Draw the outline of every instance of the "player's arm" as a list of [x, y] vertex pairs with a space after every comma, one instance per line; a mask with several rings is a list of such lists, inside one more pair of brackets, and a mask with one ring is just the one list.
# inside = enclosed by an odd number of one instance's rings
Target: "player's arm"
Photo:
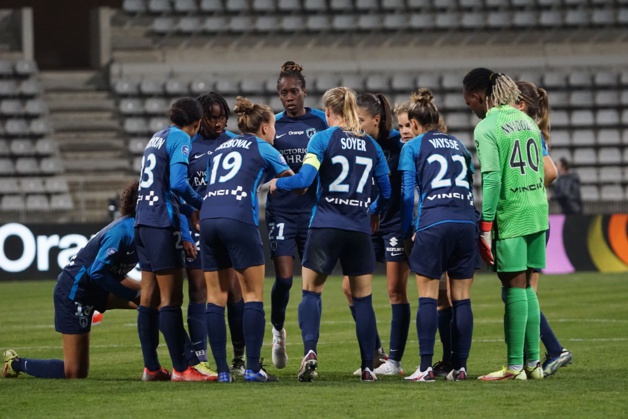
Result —
[[189, 225], [188, 218], [184, 215], [180, 215], [180, 227], [182, 240], [182, 244], [187, 257], [196, 258], [197, 252], [196, 244], [191, 235]]
[[548, 152], [547, 144], [543, 136], [541, 136], [543, 156], [544, 178], [544, 184], [546, 188], [551, 185], [553, 181], [557, 178], [558, 172], [556, 167]]
[[402, 173], [402, 185], [400, 206], [401, 226], [404, 239], [405, 238], [409, 238], [412, 233], [412, 220], [414, 208], [414, 196], [416, 184], [416, 169], [412, 144], [411, 146], [409, 141], [402, 149], [399, 162], [399, 169]]
[[373, 139], [373, 142], [376, 146], [378, 158], [374, 173], [375, 180], [379, 189], [379, 195], [371, 205], [369, 209], [370, 213], [373, 215], [381, 214], [385, 209], [389, 203], [392, 191], [390, 181], [390, 171], [386, 159], [380, 146]]
[[170, 166], [170, 177], [169, 181], [171, 190], [180, 197], [197, 209], [200, 209], [202, 204], [202, 198], [191, 186], [188, 181], [187, 174], [187, 164], [183, 163], [175, 163]]
[[324, 131], [314, 135], [308, 144], [307, 152], [299, 172], [295, 175], [290, 177], [278, 179], [274, 185], [276, 189], [285, 190], [291, 190], [307, 188], [310, 186], [316, 177], [321, 164], [324, 158], [324, 154], [328, 141], [328, 132]]
[[88, 268], [87, 273], [92, 280], [105, 290], [114, 295], [128, 301], [133, 301], [139, 296], [139, 290], [134, 290], [123, 285], [120, 278], [114, 277], [109, 271], [109, 267], [120, 257], [121, 253], [126, 251], [132, 247], [124, 245], [122, 240], [109, 232], [103, 239], [98, 253], [94, 261]]

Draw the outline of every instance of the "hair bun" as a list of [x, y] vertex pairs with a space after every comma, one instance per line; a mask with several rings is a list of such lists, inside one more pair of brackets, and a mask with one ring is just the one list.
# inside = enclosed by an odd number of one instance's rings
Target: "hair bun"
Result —
[[253, 105], [248, 99], [244, 97], [238, 96], [234, 108], [234, 112], [238, 115], [245, 115], [250, 113], [253, 109]]
[[297, 72], [299, 73], [303, 71], [303, 67], [293, 61], [286, 61], [281, 67], [281, 72]]
[[412, 102], [421, 104], [425, 105], [430, 104], [433, 102], [433, 94], [431, 90], [427, 88], [420, 88], [420, 89], [412, 94], [411, 98]]

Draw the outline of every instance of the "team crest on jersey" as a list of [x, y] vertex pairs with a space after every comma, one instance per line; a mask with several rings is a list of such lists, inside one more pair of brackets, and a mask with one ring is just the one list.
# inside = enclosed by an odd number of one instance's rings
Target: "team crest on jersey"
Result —
[[108, 248], [106, 252], [107, 255], [110, 256], [111, 256], [117, 253], [117, 249], [113, 248]]
[[314, 128], [308, 128], [306, 131], [306, 135], [311, 139], [317, 132], [318, 131]]
[[181, 151], [184, 155], [189, 156], [190, 149], [189, 146], [185, 145], [184, 144], [181, 148]]

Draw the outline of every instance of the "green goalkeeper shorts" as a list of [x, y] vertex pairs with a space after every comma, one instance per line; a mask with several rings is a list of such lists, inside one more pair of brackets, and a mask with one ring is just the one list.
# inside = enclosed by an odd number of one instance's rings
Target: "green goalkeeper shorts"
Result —
[[495, 246], [496, 272], [520, 272], [529, 269], [541, 269], [545, 268], [546, 262], [546, 231], [542, 231], [520, 237], [495, 240]]

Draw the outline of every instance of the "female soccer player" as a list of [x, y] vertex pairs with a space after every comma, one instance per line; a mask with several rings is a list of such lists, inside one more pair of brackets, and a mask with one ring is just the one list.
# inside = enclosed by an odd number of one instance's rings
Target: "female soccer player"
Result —
[[264, 258], [263, 246], [258, 227], [258, 212], [257, 189], [266, 174], [284, 176], [293, 174], [280, 153], [272, 147], [275, 136], [275, 118], [268, 105], [253, 104], [246, 98], [238, 97], [235, 109], [238, 119], [238, 127], [244, 134], [221, 144], [211, 156], [207, 168], [206, 193], [201, 211], [201, 254], [207, 289], [207, 307], [206, 316], [208, 337], [219, 375], [218, 382], [233, 382], [226, 356], [226, 333], [224, 314], [230, 283], [229, 268], [235, 268], [245, 301], [243, 319], [247, 366], [244, 376], [244, 381], [263, 382], [278, 380], [263, 369], [259, 359], [263, 342], [265, 322], [263, 306]]
[[[508, 76], [483, 68], [476, 68], [466, 75], [463, 82], [463, 95], [468, 106], [482, 121], [475, 127], [474, 138], [482, 172], [483, 188], [483, 201], [480, 228], [480, 254], [486, 263], [496, 268], [500, 280], [506, 289], [504, 327], [508, 353], [508, 366], [499, 371], [479, 377], [485, 381], [535, 378], [544, 378], [539, 358], [540, 315], [539, 304], [535, 291], [530, 285], [530, 278], [534, 269], [545, 268], [545, 239], [548, 226], [548, 206], [544, 183], [541, 136], [538, 126], [529, 116], [509, 105], [519, 100], [520, 92], [516, 85]], [[492, 253], [492, 237], [493, 223], [495, 223], [495, 259]], [[528, 359], [524, 369], [524, 347]]]
[[[187, 180], [188, 159], [191, 146], [190, 140], [198, 131], [202, 117], [202, 108], [195, 98], [182, 98], [173, 102], [168, 113], [172, 125], [159, 132], [155, 133], [145, 149], [140, 179], [135, 222], [135, 238], [142, 274], [142, 296], [138, 317], [138, 329], [145, 359], [151, 364], [144, 366], [152, 373], [157, 365], [154, 341], [149, 337], [156, 324], [164, 335], [173, 365], [172, 381], [208, 381], [216, 378], [201, 373], [188, 365], [185, 347], [191, 345], [184, 327], [181, 307], [183, 298], [184, 252], [180, 222], [180, 211], [186, 215], [199, 214], [193, 210], [201, 207], [202, 199], [191, 187]], [[150, 314], [157, 295], [159, 295], [159, 318]], [[187, 204], [181, 204], [180, 199], [184, 199]]]
[[[410, 307], [407, 296], [407, 283], [409, 271], [401, 231], [399, 208], [401, 192], [401, 173], [397, 170], [401, 149], [403, 145], [399, 132], [392, 129], [392, 114], [389, 102], [383, 94], [362, 93], [357, 98], [358, 112], [361, 129], [377, 141], [384, 153], [390, 170], [391, 200], [379, 219], [379, 229], [371, 234], [377, 262], [386, 263], [388, 294], [392, 310], [390, 341], [390, 351], [388, 357], [383, 348], [376, 328], [376, 343], [374, 357], [375, 375], [390, 375], [403, 374], [401, 363], [407, 339], [410, 321]], [[352, 303], [349, 279], [346, 275], [343, 280], [343, 290], [349, 302], [352, 315], [355, 320], [355, 309]], [[372, 188], [372, 200], [376, 199], [379, 192], [376, 188]], [[354, 375], [361, 375], [362, 369], [358, 369]]]
[[[189, 160], [188, 173], [189, 182], [197, 193], [203, 197], [206, 184], [206, 169], [211, 155], [218, 146], [238, 135], [227, 130], [227, 122], [230, 115], [230, 110], [223, 96], [215, 92], [207, 92], [197, 98], [203, 109], [204, 114], [199, 132], [192, 140], [192, 147]], [[186, 258], [186, 271], [189, 282], [188, 326], [191, 340], [196, 354], [201, 362], [207, 362], [207, 331], [205, 319], [206, 303], [206, 288], [204, 274], [202, 270], [200, 254], [196, 258]], [[234, 357], [231, 364], [232, 372], [243, 375], [245, 369], [244, 358], [244, 341], [242, 320], [244, 304], [240, 287], [234, 270], [230, 268], [231, 284], [227, 306], [227, 313], [234, 353]], [[190, 234], [194, 237], [195, 245], [199, 247], [200, 233], [194, 229], [190, 229]]]
[[[403, 174], [401, 213], [402, 229], [405, 238], [413, 237], [414, 242], [409, 260], [410, 269], [415, 272], [419, 296], [416, 323], [421, 359], [421, 364], [413, 374], [405, 379], [420, 382], [432, 382], [435, 378], [432, 366], [436, 331], [438, 326], [437, 305], [440, 277], [446, 272], [452, 281], [451, 286], [455, 323], [452, 327], [458, 338], [454, 340], [453, 355], [455, 364], [450, 379], [458, 381], [467, 379], [466, 364], [471, 344], [473, 321], [470, 298], [470, 291], [477, 259], [477, 223], [473, 200], [472, 176], [473, 170], [470, 154], [461, 141], [438, 130], [440, 114], [433, 102], [432, 92], [424, 87], [412, 96], [412, 105], [408, 114], [413, 132], [417, 137], [404, 145], [400, 159], [399, 168]], [[419, 209], [413, 228], [412, 221], [415, 187], [419, 190]]]
[[[355, 93], [346, 87], [339, 87], [327, 91], [323, 97], [326, 119], [331, 128], [316, 134], [308, 144], [307, 154], [299, 173], [295, 176], [271, 181], [270, 186], [271, 193], [280, 190], [295, 190], [309, 187], [318, 174], [318, 200], [312, 214], [302, 264], [303, 292], [298, 311], [304, 346], [304, 355], [298, 375], [299, 381], [311, 381], [317, 367], [316, 347], [320, 330], [321, 296], [325, 282], [339, 258], [344, 275], [348, 275], [356, 314], [356, 329], [362, 360], [362, 381], [375, 381], [377, 376], [373, 372], [373, 349], [375, 345], [375, 316], [372, 305], [371, 287], [372, 273], [375, 267], [375, 258], [371, 238], [371, 214], [380, 214], [390, 197], [391, 191], [386, 161], [381, 148], [376, 141], [361, 132]], [[378, 200], [370, 205], [372, 177], [376, 178], [380, 193]]]
[[[271, 318], [273, 339], [272, 354], [272, 361], [275, 367], [279, 369], [286, 367], [288, 359], [285, 346], [284, 320], [293, 280], [293, 261], [296, 249], [302, 259], [310, 216], [316, 199], [316, 188], [312, 186], [304, 196], [299, 197], [289, 192], [268, 194], [266, 205], [266, 220], [269, 232], [270, 252], [275, 271], [275, 280], [271, 293]], [[308, 142], [316, 132], [327, 129], [324, 112], [303, 106], [307, 95], [306, 80], [302, 73], [303, 67], [291, 61], [282, 64], [277, 84], [277, 89], [284, 111], [276, 115], [276, 134], [274, 146], [283, 156], [292, 170], [298, 172], [305, 156]]]
[[410, 122], [408, 116], [408, 112], [411, 105], [411, 102], [408, 100], [396, 105], [394, 112], [396, 116], [402, 143], [405, 143], [409, 141], [414, 138]]
[[[536, 121], [542, 135], [543, 161], [545, 176], [545, 187], [549, 186], [557, 177], [557, 169], [548, 152], [550, 143], [549, 122], [549, 106], [548, 95], [544, 88], [539, 88], [532, 83], [525, 81], [517, 81], [516, 83], [521, 93], [519, 100], [515, 103], [515, 107], [524, 112]], [[541, 339], [547, 351], [546, 357], [542, 365], [545, 377], [552, 375], [561, 367], [571, 363], [572, 355], [567, 349], [563, 348], [550, 326], [544, 314], [540, 311], [540, 322]], [[538, 288], [539, 271], [535, 270], [532, 274], [530, 284], [538, 294]]]
[[[134, 268], [138, 261], [134, 240], [134, 231], [133, 227], [137, 197], [138, 181], [125, 188], [121, 196], [120, 217], [98, 232], [69, 262], [58, 277], [54, 293], [55, 319], [55, 330], [62, 334], [64, 360], [20, 358], [14, 350], [9, 349], [4, 352], [4, 365], [3, 376], [7, 378], [15, 378], [22, 372], [38, 378], [87, 378], [89, 370], [90, 331], [93, 311], [97, 310], [101, 313], [108, 309], [121, 308], [133, 309], [137, 307], [140, 286], [138, 282], [126, 277], [126, 274]], [[161, 373], [169, 376], [168, 370]]]

